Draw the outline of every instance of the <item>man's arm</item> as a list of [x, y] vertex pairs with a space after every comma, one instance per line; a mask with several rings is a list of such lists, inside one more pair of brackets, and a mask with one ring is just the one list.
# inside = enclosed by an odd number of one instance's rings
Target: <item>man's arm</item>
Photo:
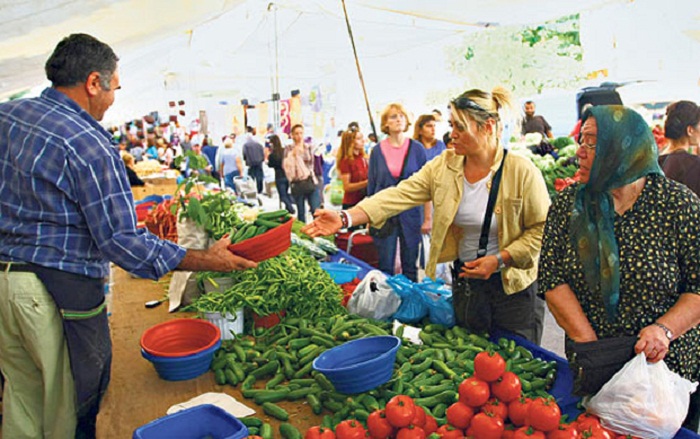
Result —
[[225, 237], [216, 242], [213, 246], [205, 250], [198, 250], [188, 249], [184, 257], [177, 267], [179, 270], [194, 271], [206, 271], [229, 272], [236, 270], [242, 270], [257, 267], [257, 263], [235, 255], [228, 250], [228, 245], [230, 245], [230, 237]]

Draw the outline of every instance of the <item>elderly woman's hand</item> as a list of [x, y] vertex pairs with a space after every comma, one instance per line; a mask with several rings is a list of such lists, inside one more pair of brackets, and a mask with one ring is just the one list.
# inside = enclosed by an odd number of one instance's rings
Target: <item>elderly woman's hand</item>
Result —
[[640, 331], [638, 340], [635, 346], [635, 353], [640, 354], [638, 353], [644, 352], [649, 362], [654, 363], [663, 360], [668, 352], [670, 342], [663, 329], [655, 325], [650, 325], [645, 327]]

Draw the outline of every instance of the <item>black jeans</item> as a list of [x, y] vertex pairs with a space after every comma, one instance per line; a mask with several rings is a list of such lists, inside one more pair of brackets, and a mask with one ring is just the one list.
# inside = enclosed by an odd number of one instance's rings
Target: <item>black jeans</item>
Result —
[[291, 196], [289, 192], [289, 183], [288, 178], [284, 177], [275, 180], [275, 184], [277, 189], [280, 200], [285, 206], [285, 207], [291, 214], [295, 213], [294, 205], [294, 201]]
[[248, 175], [256, 181], [257, 191], [260, 195], [263, 191], [263, 187], [264, 177], [263, 171], [262, 164], [258, 165], [253, 165], [249, 167], [248, 171]]
[[544, 314], [544, 301], [537, 297], [537, 285], [536, 281], [522, 291], [509, 295], [504, 292], [500, 273], [495, 273], [487, 280], [470, 279], [457, 277], [462, 265], [459, 261], [455, 261], [453, 271], [453, 304], [458, 325], [477, 331], [490, 331], [495, 328], [503, 329], [523, 337], [539, 345], [542, 337]]

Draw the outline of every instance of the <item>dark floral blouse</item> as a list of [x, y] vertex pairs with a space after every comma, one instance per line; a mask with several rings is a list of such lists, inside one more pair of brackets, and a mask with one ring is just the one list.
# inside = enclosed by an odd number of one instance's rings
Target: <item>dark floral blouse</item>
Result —
[[[539, 287], [540, 295], [562, 284], [568, 284], [578, 299], [592, 326], [599, 338], [634, 335], [664, 314], [676, 303], [681, 293], [688, 292], [700, 294], [700, 200], [686, 187], [659, 175], [651, 175], [634, 206], [623, 214], [615, 216], [614, 231], [618, 243], [620, 260], [620, 299], [617, 319], [612, 322], [608, 321], [600, 290], [591, 291], [584, 278], [583, 266], [570, 240], [569, 227], [575, 192], [575, 185], [562, 191], [550, 208], [544, 232], [539, 268]], [[672, 342], [665, 360], [670, 369], [695, 382], [700, 378], [700, 328], [696, 327]]]

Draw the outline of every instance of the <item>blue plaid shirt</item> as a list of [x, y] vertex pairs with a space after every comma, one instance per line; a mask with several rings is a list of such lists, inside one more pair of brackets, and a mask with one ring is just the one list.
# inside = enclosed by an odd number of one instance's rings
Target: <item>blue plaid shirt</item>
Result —
[[49, 87], [37, 98], [13, 101], [0, 105], [0, 260], [26, 262], [101, 279], [109, 274], [108, 260], [139, 276], [156, 279], [176, 268], [186, 253], [185, 249], [169, 241], [161, 240], [144, 229], [137, 229], [132, 193], [123, 163], [117, 151], [110, 143], [110, 135], [85, 111], [66, 95]]

